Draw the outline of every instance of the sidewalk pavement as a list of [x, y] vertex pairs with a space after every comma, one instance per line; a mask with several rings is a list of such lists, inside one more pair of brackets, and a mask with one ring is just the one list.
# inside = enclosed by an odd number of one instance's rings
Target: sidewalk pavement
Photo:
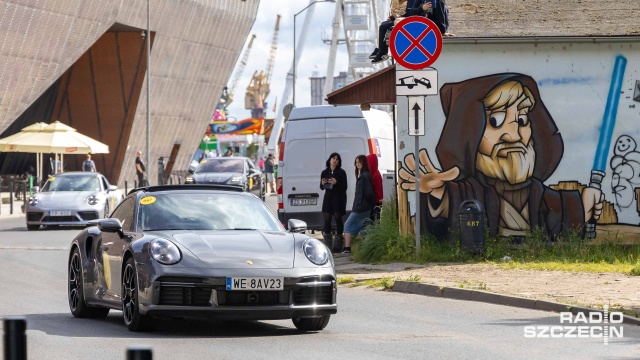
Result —
[[[595, 273], [512, 269], [494, 264], [426, 264], [396, 263], [375, 265], [355, 263], [349, 255], [337, 254], [334, 257], [338, 279], [351, 277], [357, 282], [388, 277], [396, 281], [390, 290], [422, 295], [469, 301], [479, 301], [502, 305], [558, 312], [579, 312], [602, 311], [604, 305], [608, 305], [611, 311], [625, 310], [625, 323], [640, 325], [640, 277], [616, 273]], [[342, 286], [354, 286], [348, 283]]]
[[[4, 218], [8, 218], [25, 217], [23, 210], [24, 203], [22, 199], [22, 194], [20, 194], [20, 200], [16, 200], [16, 195], [14, 192], [13, 211], [11, 214], [10, 196], [10, 192], [0, 192], [0, 219]], [[27, 194], [28, 199], [29, 194]]]

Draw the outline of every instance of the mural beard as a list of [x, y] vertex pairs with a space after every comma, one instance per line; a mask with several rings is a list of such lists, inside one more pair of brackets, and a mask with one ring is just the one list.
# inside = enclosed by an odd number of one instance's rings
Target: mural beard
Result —
[[[502, 143], [498, 144], [493, 148], [490, 156], [478, 153], [476, 159], [476, 168], [483, 174], [488, 177], [508, 182], [513, 185], [521, 183], [530, 178], [533, 174], [535, 163], [535, 151], [533, 147], [533, 141], [527, 146], [520, 142], [516, 143]], [[524, 152], [514, 151], [508, 153], [506, 157], [497, 156], [500, 150], [514, 147], [519, 147], [525, 150]]]

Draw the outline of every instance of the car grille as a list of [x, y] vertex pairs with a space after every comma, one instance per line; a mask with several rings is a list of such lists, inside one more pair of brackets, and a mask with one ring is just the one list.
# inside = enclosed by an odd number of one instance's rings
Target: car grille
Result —
[[43, 213], [41, 212], [28, 212], [27, 215], [27, 221], [39, 221], [41, 218]]
[[160, 295], [160, 305], [173, 305], [196, 306], [210, 306], [211, 288], [189, 287], [167, 286], [161, 286]]
[[297, 288], [293, 290], [293, 297], [292, 295], [294, 305], [311, 305], [315, 304], [318, 305], [331, 304], [332, 302], [333, 289], [332, 286], [321, 286], [317, 287], [311, 287]]
[[93, 220], [98, 219], [98, 212], [96, 211], [80, 211], [82, 212], [78, 212], [78, 213], [83, 220]]
[[254, 292], [217, 290], [218, 306], [249, 306], [272, 305], [289, 305], [289, 291], [258, 291]]
[[76, 222], [80, 220], [75, 216], [47, 216], [42, 219], [42, 222]]

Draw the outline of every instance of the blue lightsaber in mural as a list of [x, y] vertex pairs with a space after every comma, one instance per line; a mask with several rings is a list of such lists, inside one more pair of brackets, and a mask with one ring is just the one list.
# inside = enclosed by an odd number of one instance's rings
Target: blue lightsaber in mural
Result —
[[[591, 173], [589, 186], [600, 189], [603, 178], [606, 175], [605, 171], [615, 124], [617, 112], [627, 60], [624, 56], [618, 55], [616, 59], [610, 87], [604, 114], [594, 163]], [[595, 227], [596, 220], [593, 218], [588, 220], [585, 233], [586, 238], [594, 238], [596, 234]]]

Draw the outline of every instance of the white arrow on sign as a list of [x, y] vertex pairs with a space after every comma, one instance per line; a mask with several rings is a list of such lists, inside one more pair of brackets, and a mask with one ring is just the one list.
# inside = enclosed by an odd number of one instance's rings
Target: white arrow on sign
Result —
[[425, 96], [409, 96], [408, 99], [409, 114], [408, 118], [409, 122], [408, 127], [410, 136], [421, 136], [425, 135]]

